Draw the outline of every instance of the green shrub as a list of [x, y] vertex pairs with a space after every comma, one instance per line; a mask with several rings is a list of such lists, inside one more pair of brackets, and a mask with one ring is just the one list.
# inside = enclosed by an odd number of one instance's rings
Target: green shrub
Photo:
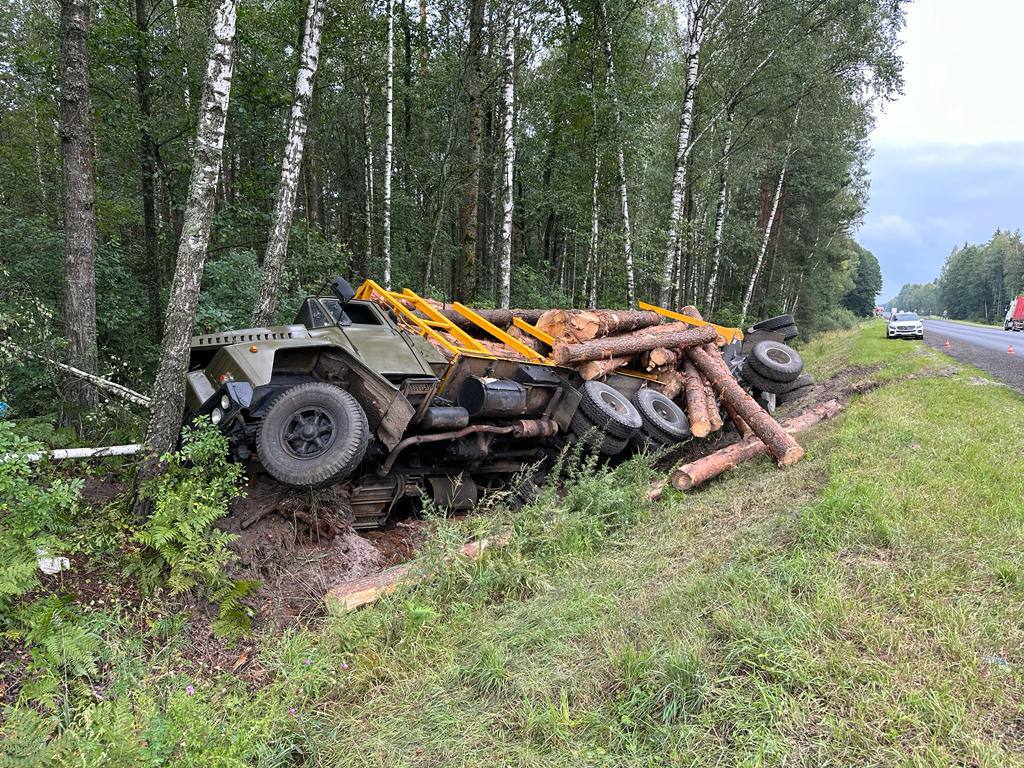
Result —
[[17, 434], [12, 423], [0, 421], [0, 624], [6, 623], [8, 610], [13, 600], [35, 588], [39, 584], [37, 558], [42, 551], [52, 556], [67, 554], [67, 543], [62, 539], [70, 530], [71, 517], [76, 509], [82, 481], [55, 480], [45, 484], [25, 455], [40, 449], [39, 445]]
[[226, 438], [208, 422], [200, 422], [196, 426], [184, 428], [182, 449], [160, 457], [167, 470], [142, 488], [142, 497], [154, 501], [154, 510], [135, 536], [138, 542], [147, 546], [169, 572], [167, 583], [172, 594], [178, 594], [198, 588], [221, 607], [214, 629], [223, 634], [249, 629], [251, 614], [241, 601], [257, 586], [253, 582], [232, 580], [225, 571], [237, 558], [228, 545], [235, 537], [215, 527], [214, 523], [227, 514], [230, 502], [241, 495], [242, 468], [227, 459], [228, 447]]

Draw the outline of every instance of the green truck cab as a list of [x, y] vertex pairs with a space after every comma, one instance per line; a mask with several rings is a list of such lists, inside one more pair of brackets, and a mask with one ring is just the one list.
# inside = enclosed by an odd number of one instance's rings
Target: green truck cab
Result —
[[[187, 384], [186, 422], [205, 415], [227, 435], [233, 457], [269, 474], [281, 484], [298, 488], [341, 487], [350, 502], [350, 521], [356, 529], [379, 526], [400, 503], [427, 495], [444, 508], [467, 509], [485, 492], [505, 488], [516, 474], [557, 454], [569, 440], [578, 439], [605, 455], [615, 455], [645, 435], [677, 440], [688, 435], [683, 414], [667, 397], [653, 410], [648, 402], [660, 394], [640, 380], [621, 375], [608, 382], [583, 382], [574, 370], [557, 367], [549, 359], [530, 360], [483, 351], [450, 353], [427, 341], [432, 322], [418, 319], [398, 303], [359, 297], [345, 279], [333, 278], [330, 294], [306, 297], [292, 324], [193, 336]], [[657, 419], [671, 423], [648, 424], [647, 410]]]

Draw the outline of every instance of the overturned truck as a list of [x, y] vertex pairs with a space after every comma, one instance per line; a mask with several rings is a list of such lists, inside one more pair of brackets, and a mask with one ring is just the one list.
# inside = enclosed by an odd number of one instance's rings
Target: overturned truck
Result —
[[[206, 416], [227, 435], [234, 458], [257, 466], [284, 485], [306, 489], [336, 486], [346, 493], [350, 521], [357, 530], [380, 526], [397, 507], [426, 495], [442, 508], [469, 509], [483, 493], [507, 487], [515, 475], [556, 455], [569, 441], [582, 440], [590, 449], [613, 457], [631, 445], [660, 446], [683, 442], [691, 436], [687, 418], [655, 375], [621, 367], [602, 372], [602, 381], [586, 379], [578, 368], [557, 364], [547, 352], [556, 341], [522, 316], [494, 317], [456, 303], [444, 309], [408, 290], [394, 293], [368, 280], [356, 291], [342, 278], [333, 278], [318, 295], [307, 297], [291, 325], [228, 331], [193, 337], [188, 377], [186, 422]], [[689, 318], [701, 341], [729, 341], [735, 354], [743, 334]], [[675, 313], [647, 307], [678, 320]]]

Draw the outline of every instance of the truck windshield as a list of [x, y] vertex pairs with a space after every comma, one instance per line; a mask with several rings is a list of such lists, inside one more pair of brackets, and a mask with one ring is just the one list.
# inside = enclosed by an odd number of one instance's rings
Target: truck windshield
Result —
[[894, 319], [898, 321], [916, 321], [920, 318], [914, 313], [899, 313], [895, 315]]

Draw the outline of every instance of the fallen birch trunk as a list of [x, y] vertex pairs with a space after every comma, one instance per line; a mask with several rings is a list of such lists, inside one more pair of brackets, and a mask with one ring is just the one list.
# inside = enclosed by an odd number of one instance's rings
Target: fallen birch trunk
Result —
[[[343, 583], [328, 590], [325, 599], [329, 610], [336, 613], [344, 613], [375, 602], [382, 597], [395, 591], [401, 586], [410, 585], [424, 580], [430, 576], [429, 572], [415, 569], [415, 563], [406, 563], [389, 568], [382, 572]], [[511, 531], [504, 531], [491, 538], [485, 538], [463, 545], [459, 550], [458, 555], [471, 560], [479, 559], [486, 550], [507, 545], [511, 538]]]
[[717, 361], [701, 347], [692, 347], [687, 350], [687, 354], [696, 367], [711, 384], [715, 391], [723, 401], [729, 403], [761, 440], [765, 442], [781, 466], [788, 466], [800, 460], [805, 453], [793, 437], [784, 430], [739, 384], [728, 372], [720, 356], [716, 353]]
[[142, 449], [140, 444], [123, 445], [92, 448], [82, 448], [58, 449], [20, 454], [16, 453], [9, 453], [0, 455], [0, 462], [7, 461], [12, 459], [19, 458], [32, 462], [36, 462], [44, 459], [70, 459], [101, 458], [113, 456], [121, 456], [134, 455]]
[[691, 347], [712, 341], [717, 338], [717, 333], [709, 326], [692, 328], [683, 323], [664, 326], [656, 333], [649, 329], [624, 335], [599, 338], [574, 344], [556, 343], [551, 354], [555, 362], [561, 365], [570, 365], [615, 357], [631, 356], [660, 347], [677, 348]]
[[[671, 481], [674, 487], [680, 490], [690, 490], [736, 467], [740, 464], [762, 455], [768, 451], [768, 447], [758, 436], [752, 436], [693, 461], [674, 468], [671, 474]], [[806, 411], [798, 416], [785, 420], [780, 426], [789, 434], [802, 432], [823, 420], [832, 418], [842, 410], [842, 406], [837, 400], [831, 400]]]

